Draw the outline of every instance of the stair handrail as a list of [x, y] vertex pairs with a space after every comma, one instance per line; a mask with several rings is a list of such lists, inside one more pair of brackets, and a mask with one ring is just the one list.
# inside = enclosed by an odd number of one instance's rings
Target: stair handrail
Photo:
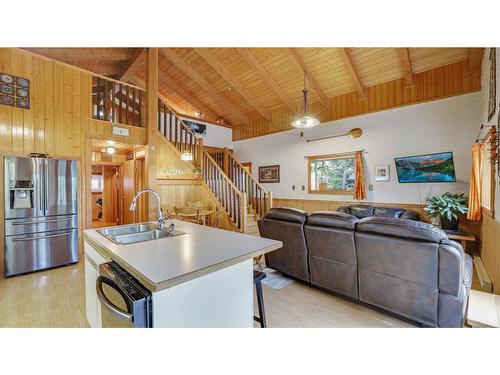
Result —
[[[227, 206], [229, 202], [225, 202], [223, 197], [217, 196], [217, 192], [213, 192], [219, 200], [228, 214], [236, 225], [240, 231], [244, 232], [246, 226], [247, 204], [247, 200], [246, 193], [240, 191], [230, 178], [226, 174], [224, 171], [218, 164], [211, 156], [208, 152], [204, 150], [203, 155], [212, 166], [217, 170], [224, 180], [225, 183], [233, 190], [239, 201], [239, 210], [232, 209]], [[203, 163], [203, 170], [202, 177], [205, 184], [209, 185], [209, 181], [210, 175], [206, 170], [210, 167]], [[232, 213], [236, 214], [236, 213], [240, 216], [233, 217]]]
[[270, 193], [270, 191], [264, 188], [261, 183], [259, 183], [257, 179], [252, 175], [254, 174], [249, 173], [247, 169], [230, 153], [229, 152], [229, 157], [234, 160], [234, 161], [244, 172], [246, 174], [254, 181], [256, 185], [260, 187], [266, 194]]
[[181, 118], [179, 113], [171, 107], [168, 104], [163, 98], [162, 96], [158, 96], [158, 98], [175, 116], [180, 122], [185, 129], [195, 138], [197, 144], [201, 143], [200, 142], [200, 138], [198, 138], [194, 132], [185, 124], [183, 119]]

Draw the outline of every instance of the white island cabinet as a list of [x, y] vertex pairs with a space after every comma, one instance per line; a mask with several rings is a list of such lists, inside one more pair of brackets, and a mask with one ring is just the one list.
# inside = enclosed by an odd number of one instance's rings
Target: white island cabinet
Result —
[[180, 221], [174, 221], [176, 229], [184, 233], [178, 236], [123, 245], [116, 244], [94, 230], [87, 230], [84, 234], [86, 259], [85, 264], [86, 314], [91, 327], [99, 327], [103, 325], [101, 318], [102, 309], [96, 293], [96, 281], [99, 274], [98, 265], [113, 260], [143, 286], [152, 293], [152, 327], [253, 327], [253, 258], [282, 247], [282, 242], [203, 226]]

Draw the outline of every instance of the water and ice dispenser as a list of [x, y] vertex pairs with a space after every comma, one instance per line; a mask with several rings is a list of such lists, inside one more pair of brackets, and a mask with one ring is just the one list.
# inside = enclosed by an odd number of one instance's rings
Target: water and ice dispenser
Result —
[[15, 180], [10, 182], [9, 186], [10, 194], [10, 209], [34, 208], [34, 186], [31, 180]]

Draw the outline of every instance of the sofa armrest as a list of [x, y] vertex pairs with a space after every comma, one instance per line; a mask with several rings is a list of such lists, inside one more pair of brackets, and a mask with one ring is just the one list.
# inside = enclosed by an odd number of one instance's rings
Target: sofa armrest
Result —
[[440, 244], [439, 251], [439, 289], [440, 293], [447, 293], [455, 296], [459, 296], [464, 285], [466, 275], [465, 264], [465, 257], [467, 256], [464, 252], [462, 247], [458, 242], [446, 240]]

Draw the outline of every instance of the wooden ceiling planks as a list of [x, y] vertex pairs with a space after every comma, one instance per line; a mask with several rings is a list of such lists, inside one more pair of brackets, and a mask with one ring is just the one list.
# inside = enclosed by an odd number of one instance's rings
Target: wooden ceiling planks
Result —
[[[289, 120], [295, 109], [300, 109], [302, 105], [303, 69], [308, 72], [311, 105], [323, 113], [328, 113], [330, 104], [334, 98], [342, 97], [340, 104], [353, 99], [353, 106], [362, 93], [372, 92], [373, 87], [389, 82], [412, 82], [408, 75], [410, 66], [414, 75], [459, 62], [466, 61], [470, 70], [479, 70], [483, 57], [483, 48], [355, 48], [246, 48], [242, 49], [230, 48], [161, 48], [159, 89], [161, 94], [176, 111], [192, 116], [202, 111], [208, 120], [224, 119], [225, 123], [247, 128], [251, 126], [277, 130], [276, 122]], [[29, 50], [102, 75], [125, 78], [131, 75], [144, 78], [144, 66], [141, 62], [141, 48], [30, 48]], [[401, 59], [409, 56], [409, 65]], [[400, 51], [406, 51], [402, 57]]]
[[409, 48], [399, 48], [400, 58], [401, 56], [401, 61], [403, 66], [405, 82], [407, 86], [412, 86], [414, 83], [414, 76], [413, 69], [411, 61], [410, 53], [409, 52]]
[[196, 52], [218, 73], [236, 90], [265, 118], [269, 121], [271, 121], [271, 113], [263, 106], [250, 94], [248, 90], [225, 66], [221, 61], [214, 56], [211, 52], [206, 49], [202, 48], [195, 48]]

